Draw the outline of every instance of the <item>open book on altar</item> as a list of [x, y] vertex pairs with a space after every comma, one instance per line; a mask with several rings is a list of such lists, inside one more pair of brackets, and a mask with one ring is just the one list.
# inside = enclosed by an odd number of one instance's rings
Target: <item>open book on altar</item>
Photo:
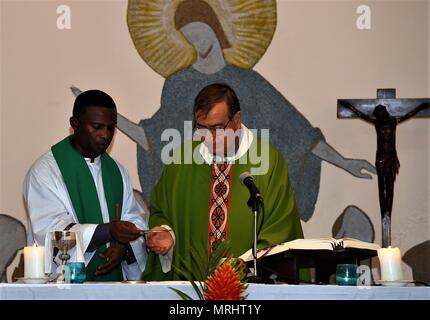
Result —
[[[322, 250], [341, 251], [350, 248], [375, 251], [381, 248], [378, 244], [363, 241], [351, 238], [333, 239], [335, 238], [317, 238], [313, 239], [298, 239], [276, 245], [270, 247], [265, 249], [257, 249], [257, 258], [274, 255], [289, 250]], [[238, 258], [242, 259], [247, 262], [253, 260], [252, 249], [250, 249]]]

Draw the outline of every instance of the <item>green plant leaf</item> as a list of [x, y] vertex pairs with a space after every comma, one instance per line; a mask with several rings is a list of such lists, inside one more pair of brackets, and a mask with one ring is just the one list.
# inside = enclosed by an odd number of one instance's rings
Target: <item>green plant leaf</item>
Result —
[[172, 290], [176, 293], [184, 300], [193, 300], [190, 296], [183, 292], [177, 289], [172, 287], [167, 287]]
[[181, 268], [176, 266], [172, 266], [177, 273], [182, 276], [189, 282], [190, 282], [193, 288], [198, 296], [200, 300], [204, 300], [203, 290], [200, 290], [196, 284], [192, 276], [192, 273], [187, 270], [181, 269]]
[[214, 271], [219, 265], [222, 258], [224, 258], [227, 254], [227, 259], [229, 255], [230, 247], [229, 243], [226, 239], [225, 241], [221, 241], [216, 244], [214, 249], [212, 252], [209, 262], [208, 271], [208, 275], [212, 274]]
[[201, 254], [200, 254], [199, 250], [194, 250], [194, 255], [191, 255], [191, 258], [197, 268], [194, 268], [195, 272], [195, 276], [197, 280], [205, 280], [207, 271], [207, 258], [202, 258]]
[[193, 252], [195, 253], [191, 256], [192, 261], [193, 261], [195, 266], [197, 267], [193, 268], [196, 270], [195, 275], [196, 279], [199, 280], [199, 285], [201, 292], [204, 292], [205, 288], [204, 281], [207, 279], [208, 275], [208, 263], [209, 263], [205, 248], [201, 247], [198, 249], [199, 248], [194, 248]]

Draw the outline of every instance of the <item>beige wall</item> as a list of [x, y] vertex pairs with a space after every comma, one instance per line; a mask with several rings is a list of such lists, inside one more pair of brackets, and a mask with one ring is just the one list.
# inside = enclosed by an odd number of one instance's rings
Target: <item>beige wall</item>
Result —
[[[69, 132], [68, 121], [74, 99], [68, 88], [72, 83], [83, 89], [98, 88], [109, 92], [117, 103], [122, 114], [135, 121], [149, 117], [158, 109], [164, 79], [150, 69], [140, 58], [131, 41], [126, 24], [126, 1], [7, 1], [1, 0], [1, 77], [0, 212], [11, 214], [26, 222], [21, 190], [23, 178], [31, 163]], [[428, 1], [278, 1], [278, 25], [272, 44], [255, 69], [267, 79], [309, 119], [313, 125], [321, 128], [328, 142], [346, 157], [374, 160], [376, 139], [373, 127], [359, 120], [337, 120], [336, 115], [336, 98], [375, 98], [377, 88], [397, 88], [398, 97], [430, 97], [428, 56], [430, 51], [429, 24], [430, 9]], [[393, 216], [393, 244], [400, 246], [402, 253], [411, 247], [430, 238], [429, 221], [429, 119], [415, 119], [399, 126], [397, 136], [397, 144], [401, 166], [396, 183]], [[347, 205], [354, 204], [364, 210], [374, 222], [378, 243], [381, 239], [377, 185], [377, 180], [360, 180], [333, 166], [323, 163], [321, 178], [321, 188], [313, 220], [303, 224], [306, 237], [330, 236], [333, 222]], [[129, 169], [135, 187], [140, 188], [137, 174], [135, 145], [119, 131], [115, 139], [111, 154]], [[56, 28], [56, 7], [61, 4], [70, 5], [72, 12], [72, 29], [61, 31]], [[359, 4], [369, 4], [372, 15], [372, 30], [357, 30], [355, 22], [358, 16], [355, 11]], [[410, 277], [410, 271], [405, 264], [406, 276]]]

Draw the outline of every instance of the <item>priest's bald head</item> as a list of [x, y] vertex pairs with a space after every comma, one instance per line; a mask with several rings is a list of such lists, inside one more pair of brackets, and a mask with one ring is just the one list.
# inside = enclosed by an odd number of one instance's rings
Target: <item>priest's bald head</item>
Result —
[[85, 157], [93, 159], [104, 153], [109, 146], [113, 138], [117, 121], [117, 114], [115, 102], [109, 95], [102, 91], [98, 90], [88, 90], [78, 95], [75, 101], [73, 109], [73, 114], [70, 120], [70, 125], [74, 131], [73, 142], [76, 149]]

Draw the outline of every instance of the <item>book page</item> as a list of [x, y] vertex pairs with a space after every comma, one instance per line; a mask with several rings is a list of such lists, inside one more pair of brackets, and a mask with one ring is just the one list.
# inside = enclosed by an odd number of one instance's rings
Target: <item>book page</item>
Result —
[[[276, 245], [265, 249], [261, 249], [257, 250], [257, 259], [268, 256], [280, 253], [289, 250], [330, 250], [332, 251], [338, 248], [353, 248], [371, 250], [376, 250], [380, 248], [379, 244], [366, 242], [360, 240], [349, 238], [340, 239], [328, 238], [314, 238], [312, 239], [298, 239]], [[249, 261], [253, 260], [252, 249], [250, 249], [239, 257], [245, 261]]]
[[346, 248], [354, 248], [372, 250], [377, 250], [381, 248], [379, 244], [366, 242], [360, 240], [349, 238], [343, 238], [345, 239], [340, 239], [337, 241], [342, 241], [343, 243], [343, 247]]

